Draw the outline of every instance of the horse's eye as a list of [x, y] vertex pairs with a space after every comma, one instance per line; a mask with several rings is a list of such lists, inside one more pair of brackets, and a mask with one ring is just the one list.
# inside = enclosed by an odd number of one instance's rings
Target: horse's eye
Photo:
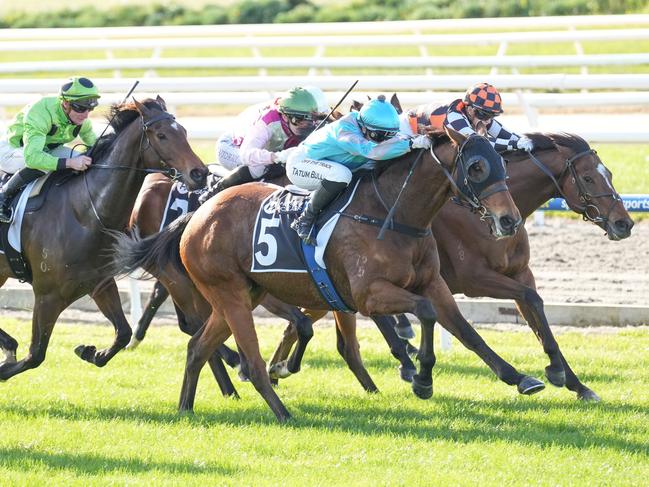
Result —
[[160, 132], [156, 134], [158, 139], [163, 140], [167, 139], [166, 135], [165, 134]]
[[594, 182], [593, 178], [589, 176], [584, 176], [584, 181], [589, 184]]

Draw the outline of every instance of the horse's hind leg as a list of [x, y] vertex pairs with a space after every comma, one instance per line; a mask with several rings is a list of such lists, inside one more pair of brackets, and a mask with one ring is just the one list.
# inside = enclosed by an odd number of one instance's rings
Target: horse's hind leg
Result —
[[350, 369], [362, 386], [368, 392], [378, 392], [378, 388], [373, 381], [363, 363], [360, 352], [360, 347], [356, 333], [356, 318], [355, 314], [344, 313], [340, 312], [334, 312], [334, 316], [336, 324], [337, 338], [337, 347], [338, 351], [345, 361]]
[[132, 350], [136, 348], [144, 338], [149, 327], [158, 309], [162, 305], [169, 295], [169, 293], [166, 288], [162, 285], [160, 281], [156, 281], [152, 292], [145, 306], [145, 309], [134, 330], [131, 340], [126, 348]]
[[7, 333], [4, 330], [0, 329], [0, 351], [2, 351], [5, 356], [5, 358], [0, 364], [8, 364], [16, 362], [16, 355], [18, 344], [16, 340]]
[[[240, 398], [224, 366], [220, 354], [216, 352], [207, 360], [210, 368], [223, 396], [227, 397]], [[174, 305], [180, 329], [183, 333], [193, 336], [202, 326], [202, 322], [198, 316], [187, 316], [180, 307], [174, 303]], [[218, 348], [227, 348], [224, 344]]]
[[69, 303], [64, 300], [58, 293], [44, 294], [35, 294], [35, 299], [32, 323], [32, 334], [30, 347], [27, 356], [22, 360], [15, 362], [3, 362], [0, 366], [0, 381], [6, 380], [19, 373], [38, 367], [44, 360], [51, 335], [55, 324], [61, 312], [66, 308]]
[[101, 368], [129, 343], [132, 333], [130, 326], [123, 312], [116, 282], [113, 278], [109, 278], [97, 285], [91, 296], [104, 316], [113, 324], [116, 334], [113, 343], [109, 348], [98, 351], [94, 345], [80, 345], [75, 348], [75, 352], [80, 358]]
[[400, 362], [399, 370], [401, 379], [407, 382], [412, 382], [412, 378], [416, 373], [416, 368], [407, 351], [406, 345], [407, 341], [400, 338], [395, 330], [395, 325], [396, 321], [394, 317], [390, 316], [374, 316], [372, 318], [384, 338], [390, 349], [391, 354]]

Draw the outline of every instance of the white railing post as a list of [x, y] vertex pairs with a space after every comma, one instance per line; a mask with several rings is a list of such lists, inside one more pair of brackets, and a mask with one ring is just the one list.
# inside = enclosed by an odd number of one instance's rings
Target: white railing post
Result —
[[139, 281], [133, 277], [129, 276], [128, 278], [129, 282], [130, 294], [130, 315], [131, 325], [134, 326], [138, 323], [142, 316], [142, 308], [140, 291], [139, 286]]

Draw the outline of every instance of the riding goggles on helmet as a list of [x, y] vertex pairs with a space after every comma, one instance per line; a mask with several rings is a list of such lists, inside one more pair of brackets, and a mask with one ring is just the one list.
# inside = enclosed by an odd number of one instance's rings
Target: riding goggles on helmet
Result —
[[489, 120], [498, 116], [498, 113], [493, 112], [485, 110], [481, 108], [474, 106], [473, 108], [476, 118], [483, 121]]
[[366, 133], [367, 137], [376, 142], [382, 142], [392, 138], [396, 136], [399, 130], [383, 130], [366, 127]]
[[97, 104], [96, 100], [89, 100], [82, 102], [69, 102], [71, 109], [78, 113], [83, 113], [93, 111]]
[[286, 113], [287, 116], [291, 124], [296, 125], [297, 125], [305, 121], [313, 122], [313, 116], [310, 114], [287, 113]]

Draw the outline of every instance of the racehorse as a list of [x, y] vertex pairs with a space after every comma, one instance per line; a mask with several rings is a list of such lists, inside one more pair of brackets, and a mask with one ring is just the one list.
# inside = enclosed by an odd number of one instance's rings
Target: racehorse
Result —
[[[74, 350], [82, 359], [101, 367], [129, 342], [131, 330], [122, 310], [116, 284], [110, 272], [111, 253], [113, 240], [110, 231], [123, 231], [141, 185], [147, 172], [159, 172], [182, 177], [188, 186], [196, 189], [204, 186], [208, 170], [188, 144], [185, 130], [166, 109], [164, 100], [159, 98], [113, 106], [111, 125], [114, 132], [100, 138], [94, 150], [93, 163], [87, 171], [70, 179], [65, 184], [52, 186], [42, 209], [33, 213], [26, 213], [22, 225], [23, 254], [33, 273], [32, 285], [35, 297], [30, 350], [24, 359], [16, 361], [17, 341], [0, 329], [0, 347], [7, 357], [0, 367], [0, 380], [5, 380], [26, 370], [37, 367], [43, 362], [53, 328], [61, 312], [80, 297], [89, 294], [117, 331], [114, 342], [108, 349], [97, 351], [95, 347], [81, 345]], [[13, 276], [7, 261], [0, 262], [0, 283]]]
[[[514, 234], [520, 221], [519, 214], [506, 189], [503, 162], [485, 138], [476, 136], [467, 139], [454, 133], [455, 142], [440, 134], [434, 136], [435, 149], [408, 155], [379, 166], [371, 175], [360, 182], [355, 197], [345, 211], [358, 214], [381, 214], [385, 199], [394, 202], [400, 187], [401, 203], [393, 215], [403, 225], [422, 230], [421, 239], [393, 231], [382, 241], [376, 239], [376, 230], [349, 219], [340, 222], [327, 248], [325, 258], [332, 280], [346, 303], [367, 316], [412, 312], [421, 320], [423, 331], [419, 356], [421, 367], [413, 382], [413, 390], [419, 397], [428, 398], [432, 395], [432, 369], [434, 365], [433, 329], [437, 316], [433, 303], [438, 307], [440, 321], [468, 347], [479, 355], [505, 383], [518, 386], [519, 392], [529, 394], [544, 388], [542, 382], [518, 372], [490, 349], [461, 315], [439, 272], [439, 262], [432, 237], [425, 231], [455, 185], [450, 173], [459, 172], [461, 183], [498, 237]], [[138, 242], [120, 241], [116, 264], [126, 271], [139, 267], [165, 268], [169, 262], [175, 262], [180, 272], [182, 263], [202, 295], [209, 301], [212, 310], [208, 320], [189, 342], [186, 368], [179, 406], [180, 411], [192, 411], [198, 376], [205, 362], [232, 331], [249, 364], [251, 381], [281, 422], [291, 416], [274, 391], [259, 351], [251, 310], [267, 292], [288, 303], [312, 309], [324, 309], [328, 307], [309, 278], [300, 274], [268, 273], [250, 274], [251, 250], [245, 242], [251, 241], [255, 215], [260, 204], [276, 188], [261, 184], [248, 184], [226, 190], [207, 202], [191, 218], [185, 217], [158, 234]], [[485, 182], [485, 175], [491, 175], [490, 184], [476, 192], [475, 183]]]
[[[485, 229], [479, 217], [450, 202], [443, 206], [432, 222], [432, 228], [439, 252], [442, 276], [453, 293], [462, 293], [471, 297], [480, 296], [516, 300], [519, 310], [540, 341], [551, 362], [545, 371], [547, 379], [555, 386], [563, 386], [576, 393], [579, 399], [599, 401], [598, 395], [579, 380], [567, 362], [553, 336], [544, 312], [543, 301], [536, 290], [534, 277], [529, 266], [530, 252], [528, 236], [524, 226], [510, 239], [495, 240]], [[620, 240], [630, 236], [633, 223], [612, 183], [612, 175], [586, 141], [577, 135], [550, 133], [525, 134], [534, 141], [534, 154], [517, 151], [506, 153], [508, 182], [511, 194], [524, 220], [550, 198], [564, 197], [570, 209], [604, 229], [609, 239]], [[293, 329], [288, 327], [269, 367], [285, 359], [297, 337]], [[356, 343], [355, 330], [342, 324], [336, 329], [345, 342]], [[390, 340], [389, 344], [396, 357], [407, 355], [402, 342]], [[311, 314], [314, 321], [322, 316]]]
[[[168, 297], [171, 289], [180, 330], [192, 336], [209, 316], [211, 310], [186, 274], [174, 272], [171, 268], [159, 273], [153, 268], [149, 268], [160, 280], [156, 281], [143, 313], [134, 330], [128, 349], [135, 349], [143, 339], [156, 311]], [[163, 174], [151, 174], [146, 177], [135, 203], [129, 223], [129, 229], [137, 231], [140, 237], [147, 237], [158, 232], [161, 226], [170, 192], [174, 182]], [[275, 380], [299, 371], [302, 356], [312, 333], [311, 316], [320, 316], [317, 311], [308, 310], [302, 311], [267, 294], [260, 305], [277, 316], [289, 321], [289, 329], [296, 334], [290, 342], [290, 347], [297, 341], [303, 346], [295, 350], [290, 359], [270, 369], [271, 377]], [[242, 364], [237, 353], [222, 345], [208, 362], [223, 395], [239, 397], [219, 358], [223, 358], [232, 368], [245, 367], [245, 360]], [[339, 339], [339, 351], [364, 388], [370, 393], [378, 390], [362, 363], [358, 343], [346, 343]], [[399, 339], [394, 330], [393, 318], [385, 316], [375, 316], [374, 320], [388, 343], [395, 342]], [[396, 357], [401, 363], [400, 375], [403, 380], [410, 382], [417, 370], [406, 352]], [[339, 327], [347, 329], [354, 326], [353, 317], [345, 313], [334, 312], [334, 318]], [[288, 179], [283, 175], [267, 181], [283, 186], [289, 183]], [[239, 370], [240, 376], [245, 377], [245, 370]], [[405, 316], [400, 316], [399, 321], [406, 320]], [[273, 356], [271, 364], [276, 362]]]

